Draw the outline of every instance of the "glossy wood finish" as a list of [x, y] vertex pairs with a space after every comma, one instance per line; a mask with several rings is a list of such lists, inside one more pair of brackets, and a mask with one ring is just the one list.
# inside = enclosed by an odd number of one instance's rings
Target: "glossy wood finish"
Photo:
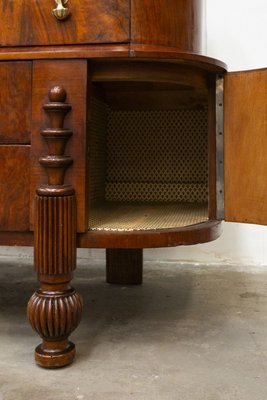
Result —
[[33, 246], [34, 242], [33, 237], [33, 232], [21, 231], [6, 231], [2, 230], [4, 231], [0, 231], [0, 245], [13, 246]]
[[184, 51], [177, 51], [177, 49], [172, 47], [168, 47], [149, 45], [138, 45], [132, 44], [130, 51], [130, 56], [134, 58], [143, 59], [167, 60], [181, 64], [198, 68], [201, 68], [207, 71], [214, 72], [219, 72], [223, 73], [226, 72], [227, 67], [225, 63], [219, 60], [208, 57], [201, 55], [183, 52]]
[[179, 85], [186, 88], [207, 89], [208, 83], [208, 75], [204, 70], [190, 67], [190, 65], [184, 66], [165, 62], [130, 60], [121, 61], [120, 59], [115, 61], [107, 62], [93, 62], [91, 67], [92, 73], [92, 81], [97, 82], [125, 82], [129, 83], [134, 82], [149, 83], [167, 83], [170, 85]]
[[[0, 0], [1, 31], [0, 36], [0, 75], [8, 77], [0, 80], [0, 143], [26, 143], [32, 146], [0, 146], [1, 165], [0, 174], [1, 220], [0, 244], [33, 244], [33, 235], [29, 230], [29, 210], [31, 206], [31, 228], [34, 228], [35, 267], [41, 287], [31, 298], [28, 305], [28, 316], [32, 326], [44, 340], [36, 350], [36, 362], [43, 367], [54, 368], [70, 364], [75, 354], [75, 347], [67, 338], [81, 320], [82, 300], [70, 284], [76, 264], [76, 247], [107, 248], [107, 267], [108, 281], [118, 283], [142, 283], [142, 248], [195, 244], [215, 240], [221, 233], [221, 224], [213, 219], [215, 214], [214, 193], [215, 176], [212, 170], [215, 164], [214, 119], [212, 106], [214, 99], [212, 92], [215, 73], [224, 71], [225, 65], [219, 61], [195, 54], [201, 52], [201, 0], [94, 0], [68, 0], [72, 15], [64, 21], [55, 20], [51, 12], [55, 5], [54, 0]], [[94, 86], [105, 101], [119, 107], [121, 103], [133, 108], [133, 99], [143, 102], [143, 107], [172, 107], [172, 103], [181, 102], [182, 107], [189, 107], [199, 103], [206, 104], [208, 96], [211, 110], [209, 115], [210, 187], [210, 222], [179, 229], [122, 232], [88, 231], [88, 141], [90, 114], [90, 96]], [[153, 94], [162, 90], [162, 99], [155, 101]], [[125, 94], [116, 99], [116, 92]]]
[[266, 96], [267, 84], [267, 69], [227, 74], [225, 81], [225, 193], [225, 221], [244, 222], [262, 224], [267, 225], [267, 209], [266, 205], [267, 191], [266, 179], [267, 175], [267, 159], [266, 155], [267, 143], [267, 100]]
[[4, 62], [0, 64], [0, 132], [0, 143], [13, 144], [11, 143], [26, 144], [30, 143], [31, 103], [31, 62]]
[[202, 69], [212, 72], [226, 72], [227, 67], [225, 63], [219, 60], [201, 55], [177, 51], [177, 49], [172, 47], [170, 48], [161, 46], [126, 44], [119, 44], [115, 45], [105, 45], [61, 46], [44, 46], [22, 47], [0, 47], [0, 60], [24, 60], [47, 59], [97, 59], [101, 58], [106, 59], [115, 59], [119, 58], [132, 59], [136, 59], [163, 60], [175, 62], [175, 63]]
[[112, 232], [90, 231], [85, 234], [79, 234], [77, 238], [77, 247], [100, 248], [112, 248], [116, 249], [123, 248], [130, 248], [135, 249], [146, 248], [167, 247], [183, 245], [189, 245], [208, 242], [212, 241], [218, 238], [222, 234], [221, 223], [218, 221], [209, 221], [209, 222], [178, 229], [150, 230], [145, 231], [117, 232]]
[[0, 40], [1, 46], [51, 45], [66, 44], [99, 43], [125, 42], [129, 41], [129, 14], [130, 10], [129, 0], [87, 0], [83, 2], [79, 0], [69, 0], [67, 5], [70, 9], [70, 15], [66, 20], [62, 21], [57, 20], [52, 14], [52, 10], [57, 7], [54, 0], [49, 1], [37, 0], [2, 0], [0, 3], [0, 13], [1, 27]]
[[132, 0], [131, 7], [131, 42], [137, 44], [147, 44], [174, 47], [181, 51], [188, 52], [201, 53], [202, 25], [202, 0], [168, 0], [166, 3], [166, 0]]
[[28, 315], [31, 325], [43, 339], [43, 343], [35, 349], [35, 358], [38, 365], [48, 368], [62, 367], [71, 363], [75, 355], [75, 347], [73, 343], [69, 342], [68, 338], [71, 333], [79, 324], [82, 312], [82, 299], [69, 284], [72, 278], [72, 273], [76, 266], [76, 204], [75, 193], [71, 185], [64, 184], [65, 171], [73, 161], [71, 157], [65, 154], [66, 143], [73, 133], [68, 129], [64, 128], [64, 121], [72, 106], [66, 102], [66, 92], [64, 88], [58, 85], [49, 90], [49, 101], [43, 107], [49, 118], [49, 126], [41, 132], [47, 144], [48, 155], [43, 157], [39, 161], [46, 171], [48, 178], [48, 183], [37, 188], [35, 212], [35, 238], [34, 255], [35, 267], [41, 286], [40, 290], [34, 293], [28, 304]]
[[[57, 6], [53, 0], [45, 2], [41, 0], [3, 0], [0, 15], [2, 26], [0, 37], [1, 46], [27, 46], [100, 43], [126, 43], [172, 47], [177, 50], [189, 53], [201, 53], [201, 44], [203, 35], [202, 28], [202, 0], [170, 0], [166, 2], [162, 0], [97, 0], [99, 1], [88, 0], [82, 3], [78, 0], [70, 0], [66, 6], [70, 11], [69, 17], [65, 20], [59, 21], [52, 14], [52, 10]], [[15, 28], [12, 21], [16, 21]]]
[[67, 171], [65, 182], [73, 185], [76, 193], [78, 214], [77, 221], [77, 229], [82, 232], [87, 230], [87, 226], [86, 187], [85, 188], [87, 166], [86, 161], [86, 134], [87, 86], [87, 61], [83, 60], [73, 60], [65, 61], [56, 60], [52, 61], [37, 61], [33, 62], [33, 84], [32, 107], [32, 134], [31, 157], [31, 221], [33, 224], [33, 202], [36, 188], [42, 183], [46, 183], [46, 175], [44, 170], [39, 163], [39, 158], [47, 153], [45, 140], [40, 140], [40, 131], [48, 127], [49, 119], [41, 112], [43, 104], [47, 102], [49, 89], [53, 86], [58, 85], [62, 85], [68, 93], [67, 101], [72, 104], [72, 110], [66, 117], [66, 124], [71, 131], [75, 132], [68, 142], [66, 152], [73, 157], [73, 163]]
[[127, 57], [129, 56], [130, 46], [129, 44], [104, 44], [102, 45], [74, 45], [42, 46], [4, 47], [0, 47], [0, 60], [21, 60], [44, 59], [69, 59], [100, 58], [108, 58], [109, 57], [114, 58]]
[[[215, 172], [212, 168], [215, 168], [216, 147], [215, 134], [214, 105], [215, 75], [208, 73], [204, 70], [165, 62], [139, 61], [125, 61], [117, 60], [112, 62], [94, 61], [91, 66], [92, 79], [103, 91], [103, 95], [108, 102], [109, 106], [113, 108], [132, 109], [140, 109], [140, 105], [147, 109], [163, 109], [167, 105], [162, 103], [165, 92], [169, 90], [168, 95], [173, 102], [172, 106], [167, 100], [168, 109], [183, 107], [192, 107], [194, 103], [209, 105], [209, 147], [210, 159], [209, 172], [210, 184], [209, 213], [211, 221], [216, 219]], [[81, 237], [81, 245], [91, 247], [134, 248], [159, 247], [186, 244], [194, 244], [212, 240], [219, 236], [220, 230], [216, 223], [205, 223], [194, 226], [189, 226], [184, 229], [174, 229], [128, 232], [89, 232]], [[183, 89], [187, 94], [181, 102], [177, 102], [178, 96], [169, 93], [183, 93]]]
[[[68, 182], [73, 182], [77, 191], [80, 216], [78, 220], [80, 231], [87, 231], [86, 184], [87, 180], [86, 173], [86, 159], [85, 148], [86, 138], [85, 134], [86, 130], [87, 62], [83, 60], [61, 61], [34, 61], [33, 85], [34, 89], [33, 98], [32, 126], [33, 130], [31, 156], [32, 171], [31, 176], [31, 204], [33, 205], [35, 187], [46, 179], [38, 160], [46, 151], [45, 141], [39, 139], [40, 128], [45, 128], [46, 124], [41, 117], [42, 104], [46, 101], [49, 85], [57, 82], [67, 84], [68, 92], [72, 99], [73, 109], [71, 113], [75, 111], [76, 115], [75, 121], [68, 116], [69, 124], [76, 132], [76, 138], [72, 138], [71, 142], [76, 143], [70, 150], [76, 162], [67, 173]], [[169, 83], [167, 79], [176, 84], [198, 86], [201, 90], [206, 88], [209, 69], [205, 71], [205, 63], [200, 69], [196, 68], [194, 73], [190, 63], [187, 71], [184, 62], [178, 64], [179, 68], [171, 63], [144, 62], [140, 60], [135, 63], [137, 74], [135, 78], [130, 62], [108, 63], [93, 63], [90, 67], [92, 77], [97, 80], [111, 79], [118, 85], [118, 71], [122, 74], [120, 78], [126, 82], [127, 78], [131, 80], [137, 79], [141, 81], [149, 78], [151, 69], [153, 69], [153, 80]], [[176, 232], [161, 232], [159, 236], [151, 232], [152, 239], [148, 240], [149, 235], [145, 234], [144, 246], [151, 246], [155, 242], [157, 246], [171, 245], [173, 239], [174, 246], [181, 243], [180, 237], [182, 233], [178, 233], [178, 241]], [[107, 235], [91, 233], [81, 237], [81, 245], [103, 247], [108, 247]], [[115, 235], [112, 246], [118, 247], [117, 241], [122, 237], [121, 247], [127, 247], [127, 234]], [[132, 247], [142, 247], [140, 233], [133, 239]], [[81, 72], [71, 79], [73, 69]], [[197, 60], [206, 61], [205, 58], [196, 57], [196, 65], [199, 66]], [[213, 234], [209, 235], [205, 233], [205, 237], [219, 236]], [[199, 238], [191, 240], [192, 243], [198, 242]], [[168, 78], [168, 67], [170, 67], [170, 74]], [[79, 94], [75, 89], [80, 87]], [[156, 242], [154, 236], [158, 236]], [[12, 235], [10, 241], [14, 240]], [[214, 68], [216, 64], [211, 64]], [[139, 237], [137, 243], [136, 237]]]
[[106, 249], [106, 275], [107, 283], [115, 284], [130, 285], [138, 285], [142, 284], [143, 276], [143, 249]]
[[[57, 289], [56, 285], [54, 284], [51, 292], [47, 291], [47, 289], [43, 284], [43, 289], [34, 293], [28, 304], [28, 318], [33, 328], [43, 339], [43, 343], [36, 348], [35, 353], [35, 360], [38, 365], [45, 368], [58, 368], [66, 366], [73, 362], [75, 355], [75, 345], [66, 339], [77, 326], [81, 318], [82, 304], [81, 299], [74, 290], [65, 288], [64, 293]], [[70, 277], [65, 278], [70, 279]]]
[[[136, 248], [167, 247], [183, 245], [192, 245], [216, 240], [222, 233], [221, 223], [218, 221], [211, 221], [200, 226], [200, 225], [182, 229], [181, 232], [174, 230], [135, 232], [121, 232], [115, 233], [89, 232], [77, 234], [77, 247], [90, 248]], [[2, 245], [33, 246], [33, 232], [5, 232], [0, 232], [0, 244]]]
[[11, 146], [2, 145], [0, 148], [0, 231], [29, 231], [29, 194], [30, 172], [30, 146], [13, 145]]

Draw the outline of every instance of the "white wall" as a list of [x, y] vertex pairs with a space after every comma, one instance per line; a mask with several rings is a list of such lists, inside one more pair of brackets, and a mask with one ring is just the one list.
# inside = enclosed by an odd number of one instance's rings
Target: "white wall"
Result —
[[228, 66], [229, 71], [238, 70], [242, 70], [267, 67], [267, 0], [206, 0], [207, 42], [207, 55], [223, 60]]
[[[261, 0], [217, 0], [206, 0], [206, 21], [207, 25], [206, 38], [206, 50], [208, 56], [223, 60], [228, 66], [229, 71], [267, 67], [267, 0]], [[157, 251], [148, 251], [146, 255], [149, 259], [158, 258], [191, 260], [198, 262], [224, 262], [267, 265], [267, 228], [261, 226], [224, 223], [224, 233], [217, 241], [209, 244]]]
[[[206, 19], [207, 23], [206, 42], [207, 55], [222, 60], [227, 63], [229, 71], [267, 67], [267, 0], [261, 0], [213, 0], [206, 0]], [[267, 265], [267, 227], [239, 224], [224, 223], [224, 233], [217, 241], [202, 245], [174, 248], [145, 250], [145, 260], [183, 260], [204, 263], [233, 263]], [[23, 257], [31, 254], [31, 250], [9, 248], [0, 248], [0, 254], [18, 254]], [[104, 258], [104, 250], [80, 250], [80, 256], [91, 258]]]
[[[208, 56], [220, 59], [226, 63], [229, 71], [243, 70], [267, 67], [267, 0], [206, 0], [206, 22], [207, 26], [206, 37], [206, 51]], [[176, 249], [146, 251], [146, 257], [150, 259], [179, 259], [198, 262], [223, 262], [234, 263], [267, 265], [267, 228], [263, 226], [223, 223], [224, 233], [217, 241], [202, 245], [183, 247]]]
[[[228, 66], [229, 71], [250, 69], [267, 67], [267, 0], [261, 0], [215, 0], [206, 0], [206, 21], [207, 25], [206, 38], [206, 50], [208, 56], [223, 60]], [[210, 262], [214, 263], [221, 262], [251, 264], [267, 265], [267, 228], [261, 226], [224, 223], [224, 233], [218, 240], [209, 244], [160, 250], [146, 251], [146, 259], [179, 259], [198, 262]]]

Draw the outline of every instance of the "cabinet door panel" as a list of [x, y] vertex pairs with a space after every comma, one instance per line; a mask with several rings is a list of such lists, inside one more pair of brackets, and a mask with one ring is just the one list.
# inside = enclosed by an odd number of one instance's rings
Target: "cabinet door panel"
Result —
[[227, 74], [225, 82], [225, 220], [229, 221], [255, 223], [267, 225], [267, 69], [233, 73]]
[[1, 25], [0, 40], [1, 46], [5, 46], [69, 44], [126, 42], [129, 38], [129, 0], [87, 0], [83, 1], [77, 0], [69, 0], [65, 7], [69, 7], [70, 15], [66, 20], [58, 20], [52, 15], [52, 10], [56, 8], [56, 0], [47, 1], [43, 0], [6, 0], [0, 2], [0, 15]]
[[31, 62], [4, 62], [0, 64], [0, 143], [30, 143], [30, 124], [31, 102]]
[[30, 162], [29, 157], [30, 151], [30, 146], [0, 146], [0, 226], [0, 231], [24, 231], [29, 230], [29, 178]]

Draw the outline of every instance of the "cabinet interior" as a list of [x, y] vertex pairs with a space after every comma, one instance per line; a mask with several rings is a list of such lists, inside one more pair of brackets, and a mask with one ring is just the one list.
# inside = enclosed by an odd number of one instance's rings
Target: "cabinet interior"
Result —
[[209, 199], [208, 146], [208, 97], [206, 89], [175, 83], [157, 82], [105, 81], [92, 82], [91, 95], [89, 100], [88, 147], [89, 226], [89, 230], [126, 231], [180, 228], [204, 222], [209, 219], [208, 205]]

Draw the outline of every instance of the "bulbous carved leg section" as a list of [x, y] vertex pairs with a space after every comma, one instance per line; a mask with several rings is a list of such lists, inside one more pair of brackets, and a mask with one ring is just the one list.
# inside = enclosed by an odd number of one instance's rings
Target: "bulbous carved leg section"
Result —
[[32, 327], [43, 339], [43, 343], [36, 348], [35, 353], [35, 359], [38, 365], [48, 368], [54, 368], [66, 366], [73, 361], [75, 354], [75, 345], [68, 340], [68, 336], [76, 329], [81, 319], [83, 305], [80, 295], [71, 288], [63, 292], [48, 292], [40, 290], [34, 293], [28, 303], [28, 317]]

